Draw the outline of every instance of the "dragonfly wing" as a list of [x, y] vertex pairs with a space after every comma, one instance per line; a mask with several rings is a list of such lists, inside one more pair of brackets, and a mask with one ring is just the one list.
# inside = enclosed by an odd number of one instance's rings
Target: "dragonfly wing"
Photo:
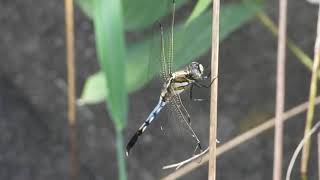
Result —
[[[160, 29], [156, 31], [156, 30], [152, 32], [152, 37], [149, 42], [149, 47], [148, 66], [148, 79], [150, 79], [156, 74], [160, 71], [160, 75], [163, 82], [165, 82], [169, 75], [168, 73], [167, 62], [166, 46], [166, 42], [165, 42], [163, 29], [162, 25], [160, 25]], [[155, 35], [158, 34], [160, 35]]]
[[174, 32], [175, 16], [175, 2], [173, 2], [172, 7], [172, 13], [171, 26], [168, 37], [168, 47], [167, 64], [167, 68], [168, 74], [171, 74], [172, 72], [173, 57], [174, 51]]
[[[172, 136], [184, 137], [187, 135], [185, 134], [190, 134], [187, 123], [189, 124], [188, 116], [182, 108], [181, 110], [181, 106], [177, 100], [178, 99], [171, 99], [165, 109], [167, 117], [162, 120], [161, 123], [160, 127], [163, 132], [164, 135]], [[191, 137], [187, 136], [188, 140]]]
[[168, 60], [166, 55], [164, 35], [163, 27], [160, 23], [160, 49], [161, 47], [160, 54], [160, 55], [161, 73], [160, 71], [161, 75], [161, 76], [164, 81], [169, 77], [168, 64], [167, 65]]
[[[172, 3], [172, 0], [166, 0], [167, 4], [167, 8], [171, 7], [172, 9], [172, 17], [171, 28], [168, 28], [168, 30], [164, 30], [163, 26], [160, 22], [160, 25], [159, 32], [155, 33], [155, 30], [153, 33], [150, 43], [149, 48], [150, 46], [151, 51], [149, 54], [149, 56], [148, 74], [154, 74], [151, 72], [157, 72], [156, 69], [159, 69], [159, 62], [160, 64], [160, 74], [163, 81], [164, 82], [167, 80], [172, 72], [173, 54], [173, 49], [174, 43], [173, 39], [174, 35], [173, 33], [174, 27], [175, 7], [175, 3]], [[159, 34], [156, 36], [154, 34]], [[151, 75], [149, 78], [152, 77]]]
[[189, 134], [193, 137], [198, 144], [200, 144], [200, 141], [196, 134], [191, 126], [190, 116], [182, 102], [181, 99], [180, 95], [176, 94], [172, 97], [170, 103], [172, 107], [176, 113], [177, 115], [177, 120], [182, 123], [180, 123], [184, 130], [185, 128]]
[[174, 42], [173, 40], [174, 36], [173, 29], [174, 31], [175, 8], [175, 4], [173, 1], [172, 8], [172, 16], [171, 27], [168, 31], [164, 32], [163, 27], [160, 23], [160, 42], [161, 54], [160, 52], [161, 74], [162, 78], [165, 80], [169, 77], [172, 72], [173, 56], [173, 52]]
[[184, 114], [183, 114], [181, 110], [180, 112], [177, 108], [176, 104], [172, 101], [171, 100], [168, 104], [168, 105], [166, 108], [166, 112], [167, 118], [162, 121], [161, 128], [161, 129], [163, 132], [163, 134], [167, 136], [181, 138], [186, 139], [190, 139], [190, 132], [187, 127], [185, 119], [186, 119]]
[[183, 104], [181, 98], [179, 94], [175, 94], [172, 98], [171, 102], [176, 106], [175, 111], [178, 111], [176, 112], [183, 115], [183, 122], [190, 124], [191, 124], [191, 118], [186, 108]]

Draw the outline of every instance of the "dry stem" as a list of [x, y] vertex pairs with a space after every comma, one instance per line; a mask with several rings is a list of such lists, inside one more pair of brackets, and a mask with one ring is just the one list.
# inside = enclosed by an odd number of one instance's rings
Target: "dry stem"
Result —
[[169, 165], [164, 166], [163, 169], [168, 169], [175, 168], [176, 170], [188, 163], [192, 162], [192, 161], [201, 157], [208, 152], [209, 148], [209, 146], [206, 150], [201, 153], [198, 154], [193, 156], [190, 158], [180, 162]]
[[[312, 71], [312, 59], [306, 54], [291, 40], [287, 38], [287, 42], [286, 43], [288, 47], [288, 48], [293, 54], [293, 55], [297, 57], [297, 59], [311, 71]], [[273, 35], [278, 36], [278, 31], [277, 27], [273, 21], [271, 20], [269, 16], [268, 16], [263, 12], [259, 12], [258, 11], [257, 16], [260, 21], [267, 29], [271, 31]], [[318, 72], [318, 77], [320, 80], [320, 72]]]
[[286, 41], [286, 28], [287, 0], [279, 0], [279, 28], [278, 45], [277, 68], [277, 75], [276, 98], [276, 104], [275, 113], [276, 111], [275, 120], [275, 134], [274, 141], [275, 139], [274, 152], [273, 175], [273, 180], [281, 180], [282, 172], [282, 162], [283, 140], [283, 115], [285, 103], [285, 61], [286, 49], [285, 45]]
[[75, 81], [74, 52], [74, 17], [73, 4], [73, 0], [65, 0], [65, 13], [66, 35], [67, 60], [68, 92], [68, 121], [69, 141], [69, 145], [70, 151], [69, 149], [70, 159], [70, 179], [75, 180], [77, 179], [77, 169], [76, 146], [76, 129], [75, 124], [76, 120], [75, 93]]
[[[275, 123], [273, 118], [268, 120], [260, 125], [240, 135], [225, 143], [217, 148], [217, 157], [226, 152], [251, 139], [255, 137], [265, 131], [273, 127]], [[164, 176], [163, 180], [167, 180], [176, 179], [190, 172], [204, 164], [208, 161], [209, 157], [208, 153], [206, 153], [203, 157], [202, 161], [200, 163], [198, 162], [192, 161], [184, 166], [165, 177]], [[295, 116], [307, 110], [308, 106], [308, 102], [304, 102], [304, 103], [297, 106], [287, 111], [282, 115], [284, 115], [283, 120], [286, 121]], [[316, 105], [320, 103], [320, 96], [318, 96], [315, 100]]]
[[[209, 154], [209, 158], [208, 179], [211, 180], [215, 180], [216, 178], [216, 140], [217, 122], [217, 118], [218, 84], [218, 80], [215, 80], [211, 87], [210, 111], [210, 121]], [[211, 78], [212, 80], [218, 76], [219, 48], [219, 22], [220, 4], [220, 0], [213, 0], [213, 5], [212, 26], [212, 47], [211, 68]]]

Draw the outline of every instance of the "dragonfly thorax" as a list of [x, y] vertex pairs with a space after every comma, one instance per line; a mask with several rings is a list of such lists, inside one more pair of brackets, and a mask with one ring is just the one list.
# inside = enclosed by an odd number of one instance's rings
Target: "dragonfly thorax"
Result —
[[191, 78], [195, 80], [199, 80], [203, 78], [202, 76], [203, 76], [204, 69], [202, 65], [203, 64], [201, 64], [197, 62], [193, 62], [188, 66], [187, 70], [188, 69], [189, 74]]

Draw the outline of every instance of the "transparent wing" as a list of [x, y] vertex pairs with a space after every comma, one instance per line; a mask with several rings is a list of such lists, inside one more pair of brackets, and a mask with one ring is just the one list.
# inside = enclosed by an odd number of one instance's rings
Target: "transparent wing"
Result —
[[165, 44], [164, 33], [162, 25], [160, 25], [160, 29], [159, 29], [152, 31], [152, 36], [149, 42], [149, 48], [148, 67], [148, 78], [150, 79], [156, 74], [160, 71], [160, 76], [163, 82], [168, 78], [168, 72], [167, 63], [166, 52], [165, 54], [166, 49]]
[[172, 97], [173, 101], [172, 101], [178, 109], [184, 116], [183, 122], [185, 122], [190, 125], [191, 123], [191, 118], [187, 110], [183, 104], [181, 98], [179, 94], [177, 94]]
[[[166, 112], [165, 113], [167, 117], [162, 119], [160, 128], [163, 134], [163, 135], [173, 138], [188, 140], [192, 140], [190, 132], [185, 124], [184, 118], [184, 114], [178, 110], [176, 104], [175, 106], [174, 102], [170, 101], [167, 105], [165, 109]], [[192, 142], [194, 141], [189, 141]]]
[[164, 32], [164, 29], [162, 24], [160, 24], [159, 32], [156, 33], [160, 35], [158, 36], [153, 36], [150, 47], [152, 48], [152, 50], [150, 54], [149, 63], [149, 69], [159, 69], [159, 64], [160, 66], [160, 75], [163, 81], [165, 82], [168, 78], [170, 74], [171, 70], [170, 69], [171, 67], [169, 58], [171, 57], [170, 53], [168, 53], [170, 48], [169, 42], [170, 40], [167, 35], [169, 35], [168, 34]]
[[171, 101], [171, 105], [172, 103], [174, 107], [174, 109], [178, 115], [178, 120], [182, 123], [182, 127], [186, 128], [189, 132], [192, 137], [196, 139], [197, 142], [200, 142], [197, 136], [191, 126], [191, 123], [190, 116], [185, 107], [182, 103], [180, 96], [178, 94], [174, 96], [173, 97]]
[[188, 127], [189, 124], [190, 126], [190, 116], [186, 109], [179, 98], [176, 96], [171, 99], [166, 107], [166, 113], [168, 117], [162, 121], [161, 129], [164, 131], [164, 134], [169, 135], [173, 133], [176, 135], [185, 137], [187, 135], [187, 138], [191, 138], [188, 135], [192, 135]]
[[169, 31], [168, 44], [168, 55], [167, 62], [168, 70], [168, 74], [171, 74], [172, 72], [173, 57], [174, 51], [174, 32], [175, 16], [175, 4], [173, 1], [172, 6], [172, 12], [171, 27]]
[[173, 32], [174, 28], [175, 16], [175, 3], [172, 3], [172, 17], [171, 26], [169, 30], [165, 32], [164, 33], [163, 27], [160, 23], [160, 45], [161, 51], [160, 55], [161, 71], [161, 76], [163, 80], [165, 80], [169, 77], [172, 72], [173, 56], [174, 50], [173, 52], [174, 44], [174, 40], [173, 42], [174, 37], [174, 33]]
[[[191, 143], [194, 148], [194, 155], [198, 148], [201, 152], [201, 144], [199, 139], [195, 132], [191, 126], [190, 120], [190, 116], [185, 107], [182, 103], [181, 99], [179, 95], [174, 95], [176, 96], [173, 96], [170, 102], [170, 105], [176, 116], [172, 116], [177, 118], [176, 119], [179, 123], [179, 129], [185, 132], [190, 136], [187, 136], [188, 142]], [[195, 140], [194, 141], [190, 141], [190, 137], [191, 135], [191, 139]]]
[[[185, 136], [187, 132], [187, 134], [192, 136], [188, 128], [189, 123], [188, 118], [184, 113], [183, 111], [177, 103], [175, 99], [172, 99], [170, 102], [171, 118], [172, 118], [171, 121], [176, 121], [178, 127], [178, 131], [179, 135], [184, 136]], [[184, 133], [181, 133], [182, 132]]]
[[163, 27], [160, 23], [160, 49], [161, 47], [160, 53], [160, 57], [161, 71], [160, 69], [161, 76], [164, 81], [169, 77], [169, 73], [168, 64], [167, 65], [168, 61], [168, 60], [166, 56], [165, 50], [165, 46], [164, 35]]

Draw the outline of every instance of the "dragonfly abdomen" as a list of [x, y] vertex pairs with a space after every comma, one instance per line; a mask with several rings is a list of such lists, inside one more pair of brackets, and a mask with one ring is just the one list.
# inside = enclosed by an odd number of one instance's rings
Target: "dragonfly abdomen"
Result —
[[160, 112], [166, 104], [167, 103], [161, 95], [159, 101], [157, 105], [152, 111], [149, 115], [148, 117], [136, 132], [132, 137], [128, 143], [126, 147], [126, 153], [128, 157], [129, 152], [133, 146], [134, 146], [137, 141], [139, 136], [141, 136], [146, 129], [156, 117]]

